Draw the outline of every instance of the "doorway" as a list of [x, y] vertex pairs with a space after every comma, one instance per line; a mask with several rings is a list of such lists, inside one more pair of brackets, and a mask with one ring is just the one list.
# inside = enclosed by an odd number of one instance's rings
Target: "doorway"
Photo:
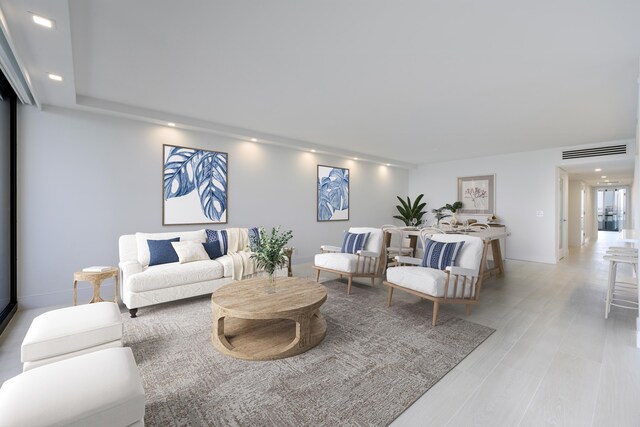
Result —
[[556, 212], [557, 228], [557, 259], [558, 261], [568, 256], [568, 229], [567, 225], [568, 207], [568, 195], [569, 179], [568, 174], [563, 168], [557, 168], [557, 195], [556, 204], [557, 208]]
[[612, 231], [616, 232], [626, 228], [628, 199], [628, 188], [605, 188], [597, 190], [597, 211], [598, 231]]

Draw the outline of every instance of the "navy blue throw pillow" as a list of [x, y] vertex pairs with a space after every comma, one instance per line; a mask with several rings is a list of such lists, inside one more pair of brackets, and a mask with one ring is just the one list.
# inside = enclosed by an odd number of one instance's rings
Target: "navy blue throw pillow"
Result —
[[176, 262], [180, 261], [177, 254], [171, 243], [180, 241], [180, 237], [178, 237], [166, 240], [147, 240], [150, 254], [150, 259], [149, 266]]
[[341, 252], [344, 253], [356, 254], [358, 251], [363, 250], [370, 233], [363, 233], [357, 234], [355, 233], [345, 232], [343, 243], [341, 248]]
[[206, 229], [207, 243], [213, 243], [218, 244], [219, 248], [216, 253], [220, 252], [222, 254], [218, 256], [226, 255], [228, 251], [228, 234], [226, 230], [216, 230]]
[[222, 253], [221, 245], [217, 241], [215, 242], [210, 242], [202, 243], [203, 246], [208, 255], [209, 255], [210, 259], [216, 259], [226, 254]]

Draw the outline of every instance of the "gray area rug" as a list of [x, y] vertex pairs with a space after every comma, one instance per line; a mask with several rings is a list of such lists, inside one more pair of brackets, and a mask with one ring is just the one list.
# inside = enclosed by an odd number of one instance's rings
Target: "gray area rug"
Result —
[[324, 342], [304, 354], [276, 361], [256, 362], [238, 360], [218, 353], [211, 344], [211, 312], [209, 296], [169, 303], [141, 309], [136, 320], [124, 315], [124, 344], [132, 348], [142, 377], [146, 395], [146, 426], [335, 426], [339, 425], [384, 426], [391, 422], [490, 335], [495, 330], [441, 312], [438, 327], [431, 327], [432, 303], [411, 296], [401, 297], [396, 290], [392, 307], [386, 308], [386, 292], [358, 285], [348, 297], [345, 283], [338, 281], [323, 282], [328, 291], [328, 299], [321, 309], [329, 327]]

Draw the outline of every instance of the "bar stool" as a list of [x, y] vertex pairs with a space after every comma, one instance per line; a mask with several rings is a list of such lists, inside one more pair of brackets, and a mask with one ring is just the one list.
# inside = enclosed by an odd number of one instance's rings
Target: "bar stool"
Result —
[[605, 260], [609, 261], [609, 269], [607, 293], [605, 303], [605, 319], [607, 319], [612, 305], [618, 307], [628, 309], [638, 309], [638, 296], [637, 292], [638, 288], [636, 282], [621, 280], [617, 280], [617, 269], [619, 265], [624, 264], [631, 265], [634, 271], [637, 271], [638, 259], [637, 254], [615, 252], [604, 256]]

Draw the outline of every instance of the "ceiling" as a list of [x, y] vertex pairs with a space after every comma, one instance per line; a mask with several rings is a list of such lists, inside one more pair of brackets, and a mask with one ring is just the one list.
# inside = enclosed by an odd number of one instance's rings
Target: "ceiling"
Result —
[[604, 158], [594, 162], [578, 164], [563, 165], [562, 168], [568, 172], [570, 180], [579, 180], [590, 186], [610, 186], [631, 185], [633, 181], [634, 165], [634, 158], [620, 159], [610, 159]]
[[[402, 165], [634, 138], [638, 103], [638, 60], [640, 56], [640, 1], [587, 1], [581, 0], [516, 2], [508, 0], [465, 1], [405, 0], [396, 1], [368, 0], [305, 2], [289, 0], [254, 1], [62, 0], [0, 0], [14, 46], [29, 76], [38, 104], [92, 109], [216, 132], [303, 148], [323, 150]], [[51, 31], [32, 24], [30, 11], [55, 19], [57, 27]], [[46, 74], [54, 71], [65, 77], [61, 84], [48, 80]]]

